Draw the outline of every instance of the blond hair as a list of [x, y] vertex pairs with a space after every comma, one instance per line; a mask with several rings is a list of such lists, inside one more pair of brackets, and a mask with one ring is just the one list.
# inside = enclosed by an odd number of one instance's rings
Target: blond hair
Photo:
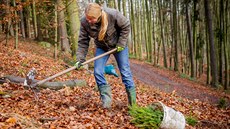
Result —
[[106, 31], [107, 31], [108, 23], [108, 17], [105, 11], [103, 10], [102, 9], [100, 5], [96, 3], [89, 3], [87, 7], [86, 6], [85, 14], [88, 16], [95, 17], [93, 18], [99, 19], [101, 16], [101, 26], [98, 37], [99, 41], [102, 41], [104, 39]]

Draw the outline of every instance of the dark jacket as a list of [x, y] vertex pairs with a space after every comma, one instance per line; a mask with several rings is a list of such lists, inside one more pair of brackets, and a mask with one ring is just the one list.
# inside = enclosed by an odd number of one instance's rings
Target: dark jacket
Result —
[[81, 24], [79, 36], [78, 45], [77, 56], [77, 60], [83, 62], [85, 61], [86, 53], [87, 55], [89, 45], [90, 37], [94, 38], [94, 41], [97, 47], [100, 48], [105, 49], [103, 50], [107, 51], [116, 47], [117, 45], [122, 47], [126, 47], [127, 45], [127, 41], [130, 30], [130, 24], [129, 20], [125, 17], [118, 11], [114, 9], [108, 8], [104, 8], [103, 10], [107, 13], [108, 17], [108, 27], [105, 35], [104, 40], [100, 41], [98, 40], [98, 36], [100, 29], [101, 24], [100, 22], [93, 25], [90, 25], [87, 21], [85, 16], [81, 18]]

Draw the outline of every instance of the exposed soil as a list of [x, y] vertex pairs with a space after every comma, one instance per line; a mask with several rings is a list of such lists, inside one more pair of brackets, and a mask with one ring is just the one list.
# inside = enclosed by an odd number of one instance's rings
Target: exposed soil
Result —
[[193, 100], [197, 99], [201, 101], [206, 102], [213, 104], [218, 104], [220, 98], [226, 98], [228, 102], [228, 105], [230, 105], [230, 101], [229, 97], [230, 96], [223, 93], [218, 93], [214, 88], [213, 90], [198, 83], [199, 82], [194, 82], [187, 79], [180, 78], [178, 77], [179, 75], [172, 71], [164, 69], [156, 68], [149, 64], [135, 60], [131, 59], [133, 60], [130, 60], [130, 66], [134, 77], [143, 82], [154, 87], [159, 89], [164, 92], [169, 93], [174, 92], [179, 96]]

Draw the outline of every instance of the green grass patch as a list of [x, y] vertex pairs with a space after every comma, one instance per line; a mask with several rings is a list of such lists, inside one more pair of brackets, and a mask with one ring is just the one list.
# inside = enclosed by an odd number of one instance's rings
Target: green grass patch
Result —
[[195, 81], [196, 79], [191, 77], [188, 75], [184, 73], [181, 73], [180, 76], [181, 78], [185, 78], [191, 80], [191, 81]]
[[226, 108], [227, 106], [227, 102], [225, 98], [220, 98], [218, 102], [218, 107], [221, 108]]
[[197, 118], [191, 116], [187, 116], [189, 117], [186, 117], [186, 123], [192, 126], [195, 126], [198, 122]]
[[129, 54], [129, 58], [132, 59], [136, 59], [136, 56], [133, 54]]

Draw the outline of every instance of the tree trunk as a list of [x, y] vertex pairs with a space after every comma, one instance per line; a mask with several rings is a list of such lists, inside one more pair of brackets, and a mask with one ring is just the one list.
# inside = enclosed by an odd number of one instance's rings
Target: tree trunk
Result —
[[173, 27], [174, 41], [174, 49], [175, 53], [173, 54], [175, 54], [174, 59], [174, 70], [177, 71], [178, 71], [179, 64], [178, 61], [178, 50], [177, 35], [177, 9], [176, 11], [177, 7], [177, 0], [173, 0]]
[[159, 13], [159, 18], [160, 26], [161, 30], [160, 28], [161, 32], [161, 37], [163, 48], [164, 63], [164, 67], [167, 68], [168, 67], [167, 64], [166, 52], [165, 41], [165, 37], [164, 28], [165, 30], [163, 19], [164, 16], [162, 12], [162, 7], [161, 9], [162, 3], [161, 4], [160, 0], [158, 0], [158, 4], [159, 10], [158, 9]]
[[118, 1], [116, 0], [114, 0], [114, 8], [118, 10], [119, 10], [118, 5]]
[[[17, 17], [17, 10], [14, 10], [15, 18], [14, 16], [15, 22], [15, 44], [14, 48], [17, 49], [18, 49], [18, 20], [16, 19]], [[15, 8], [16, 6], [15, 0], [13, 0], [13, 4]]]
[[126, 0], [122, 0], [123, 13], [124, 16], [127, 16], [126, 7]]
[[224, 45], [224, 52], [225, 68], [225, 78], [224, 89], [227, 90], [229, 85], [229, 79], [230, 81], [229, 76], [230, 72], [228, 71], [230, 71], [229, 66], [230, 65], [229, 61], [229, 57], [230, 55], [228, 55], [229, 49], [229, 47], [230, 43], [229, 45], [228, 30], [228, 26], [227, 28], [228, 22], [228, 5], [229, 5], [227, 0], [226, 0], [225, 9], [225, 30]]
[[186, 5], [186, 16], [187, 28], [188, 38], [189, 44], [189, 48], [190, 54], [189, 52], [191, 64], [191, 77], [194, 78], [195, 76], [195, 72], [194, 65], [195, 67], [194, 60], [193, 43], [192, 36], [191, 21], [189, 12], [188, 7], [188, 2]]
[[67, 0], [67, 5], [68, 5], [67, 9], [68, 15], [70, 22], [70, 27], [71, 41], [71, 45], [72, 55], [75, 60], [76, 58], [76, 53], [78, 41], [78, 36], [80, 28], [80, 22], [78, 10], [78, 6], [75, 0]]
[[209, 42], [210, 46], [210, 57], [211, 71], [212, 79], [211, 83], [213, 87], [217, 87], [218, 86], [217, 71], [216, 60], [217, 62], [216, 57], [216, 55], [214, 41], [214, 34], [212, 28], [212, 16], [210, 12], [209, 1], [210, 0], [204, 0], [205, 16], [207, 25], [208, 25]]
[[207, 78], [206, 81], [207, 79], [206, 84], [208, 84], [209, 86], [210, 82], [210, 49], [209, 45], [208, 32], [208, 25], [205, 26], [206, 30], [205, 28], [206, 40], [206, 50], [207, 64], [207, 72], [206, 75], [207, 73]]
[[36, 10], [36, 4], [35, 0], [33, 0], [32, 7], [33, 20], [34, 34], [34, 38], [37, 38], [37, 23]]
[[[43, 41], [42, 27], [42, 22], [44, 21], [41, 21], [42, 17], [40, 13], [37, 15], [37, 35], [36, 40], [39, 41]], [[38, 10], [39, 10], [39, 9], [38, 8]]]
[[21, 19], [20, 23], [21, 29], [22, 37], [25, 38], [25, 25], [24, 21], [23, 10], [20, 10], [20, 19]]
[[219, 40], [218, 46], [219, 62], [219, 78], [218, 82], [223, 85], [223, 75], [222, 77], [223, 73], [223, 53], [224, 55], [223, 50], [223, 45], [224, 41], [223, 43], [224, 33], [224, 14], [223, 16], [224, 10], [223, 0], [218, 1], [220, 2], [219, 5], [220, 6], [219, 9], [219, 32], [220, 30], [218, 38]]
[[[121, 13], [122, 12], [121, 8], [121, 4], [122, 0], [117, 0], [118, 4], [118, 9]], [[123, 15], [124, 15], [124, 14], [123, 13]]]
[[195, 58], [194, 56], [195, 59], [194, 64], [195, 77], [197, 74], [197, 61], [196, 57], [197, 53], [197, 25], [198, 15], [197, 11], [198, 13], [197, 8], [198, 0], [194, 0], [193, 5], [193, 45]]
[[137, 30], [140, 30], [136, 33], [138, 33], [137, 38], [137, 54], [136, 52], [137, 58], [141, 60], [142, 58], [142, 43], [141, 45], [142, 40], [141, 37], [142, 39], [141, 35], [142, 37], [142, 32], [141, 25], [142, 21], [141, 23], [141, 15], [142, 17], [141, 12], [142, 12], [141, 9], [141, 1], [137, 1], [136, 7], [137, 11], [136, 15], [137, 13]]
[[26, 29], [26, 36], [29, 38], [31, 38], [31, 26], [30, 22], [31, 16], [30, 17], [31, 8], [32, 7], [28, 6], [26, 7], [25, 8], [25, 17], [26, 25], [25, 23]]
[[[171, 44], [170, 53], [170, 57], [169, 62], [170, 68], [174, 68], [172, 66], [173, 58], [174, 54], [175, 56], [173, 49], [174, 51], [174, 36], [173, 29], [174, 31], [173, 26], [173, 14], [171, 11], [170, 16], [170, 21], [171, 35]], [[172, 1], [173, 0], [170, 0], [170, 10], [173, 10]]]
[[151, 9], [152, 13], [152, 24], [153, 26], [152, 30], [153, 44], [153, 62], [154, 62], [153, 64], [155, 67], [156, 63], [156, 43], [155, 28], [155, 11], [154, 13], [155, 9], [153, 8], [155, 3], [154, 4], [155, 0], [153, 0], [151, 5], [152, 7], [152, 11]]
[[135, 53], [136, 54], [135, 48], [136, 50], [135, 44], [136, 40], [135, 36], [136, 34], [135, 30], [136, 32], [135, 27], [134, 12], [133, 4], [133, 0], [130, 0], [130, 4], [128, 5], [132, 6], [130, 8], [131, 13], [130, 11], [130, 17], [131, 29], [132, 27], [131, 31], [132, 35], [131, 33], [132, 37], [132, 45], [131, 50], [135, 57], [136, 57]]
[[69, 44], [67, 32], [65, 20], [65, 13], [64, 15], [65, 9], [64, 11], [65, 7], [62, 1], [63, 0], [57, 0], [56, 2], [57, 6], [58, 16], [58, 23], [59, 35], [61, 44], [60, 46], [62, 51], [66, 52], [70, 52], [70, 46]]
[[[5, 46], [7, 46], [9, 37], [9, 33], [11, 24], [10, 21], [11, 21], [10, 18], [8, 23], [7, 21], [6, 35], [6, 39]], [[9, 15], [10, 11], [9, 8], [10, 4], [9, 6], [9, 2], [10, 1], [6, 0], [6, 5], [8, 8], [6, 10], [6, 15]]]

